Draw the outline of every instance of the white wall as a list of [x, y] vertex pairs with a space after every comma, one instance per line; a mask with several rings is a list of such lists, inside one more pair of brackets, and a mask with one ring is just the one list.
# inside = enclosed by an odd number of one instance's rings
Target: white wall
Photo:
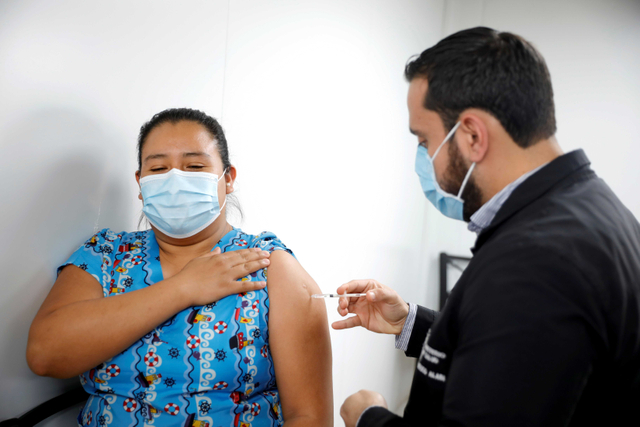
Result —
[[[3, 291], [0, 308], [0, 419], [17, 415], [78, 383], [77, 379], [62, 381], [37, 377], [28, 370], [24, 356], [29, 325], [54, 280], [56, 267], [97, 228], [110, 227], [119, 230], [134, 228], [140, 207], [133, 173], [136, 169], [135, 140], [140, 125], [154, 113], [169, 106], [186, 105], [202, 108], [214, 115], [221, 112], [226, 28], [226, 1], [196, 3], [191, 9], [170, 1], [150, 7], [150, 2], [90, 3], [75, 1], [48, 2], [44, 1], [0, 2], [0, 125], [0, 221], [0, 274]], [[70, 425], [77, 412], [63, 416], [58, 423]]]
[[[398, 289], [407, 298], [424, 283], [425, 264], [420, 252], [425, 202], [413, 169], [416, 142], [407, 131], [406, 86], [402, 73], [407, 58], [441, 36], [441, 2], [335, 1], [299, 2], [294, 0], [276, 3], [253, 1], [249, 8], [231, 7], [224, 120], [240, 168], [238, 193], [247, 212], [246, 230], [272, 229], [296, 252], [299, 260], [327, 293], [350, 279], [373, 277]], [[397, 409], [407, 395], [415, 364], [393, 348], [393, 338], [360, 330], [332, 332], [336, 425], [343, 424], [337, 413], [345, 398], [362, 388], [385, 391], [392, 407]], [[327, 301], [330, 321], [338, 319], [335, 299]], [[264, 16], [278, 17], [265, 21]]]
[[[408, 298], [424, 284], [426, 268], [421, 251], [425, 203], [412, 168], [416, 142], [408, 132], [403, 67], [408, 57], [440, 39], [443, 1], [271, 1], [128, 2], [33, 1], [0, 1], [0, 179], [1, 185], [0, 275], [4, 293], [0, 305], [0, 420], [17, 415], [78, 383], [37, 377], [28, 370], [24, 357], [29, 324], [54, 280], [55, 268], [96, 229], [134, 230], [140, 210], [135, 181], [135, 140], [141, 124], [163, 108], [181, 106], [200, 108], [220, 119], [227, 132], [233, 161], [238, 169], [238, 196], [247, 216], [242, 228], [249, 232], [275, 231], [327, 293], [351, 278], [374, 277], [395, 287]], [[398, 409], [408, 392], [414, 364], [393, 348], [393, 338], [360, 331], [333, 332], [336, 425], [343, 425], [336, 413], [345, 397], [363, 387], [384, 391], [392, 407]], [[49, 425], [69, 425], [76, 413], [67, 413]], [[336, 320], [336, 301], [327, 301], [330, 318]]]

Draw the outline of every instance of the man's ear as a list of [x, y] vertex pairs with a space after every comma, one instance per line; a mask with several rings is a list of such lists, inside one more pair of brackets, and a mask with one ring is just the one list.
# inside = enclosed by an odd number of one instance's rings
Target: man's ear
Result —
[[469, 112], [464, 112], [460, 117], [460, 125], [455, 138], [459, 146], [461, 152], [463, 156], [473, 163], [477, 163], [483, 160], [488, 150], [489, 145], [488, 130], [486, 124], [480, 115]]

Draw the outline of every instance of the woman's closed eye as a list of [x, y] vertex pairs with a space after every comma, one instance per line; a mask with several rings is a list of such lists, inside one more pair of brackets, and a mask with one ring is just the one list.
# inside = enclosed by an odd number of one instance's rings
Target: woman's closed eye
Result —
[[[167, 167], [163, 166], [159, 166], [155, 167], [152, 167], [148, 170], [153, 173], [164, 172], [169, 170]], [[184, 169], [189, 170], [201, 170], [205, 168], [205, 166], [203, 165], [189, 165], [185, 167], [184, 168]]]

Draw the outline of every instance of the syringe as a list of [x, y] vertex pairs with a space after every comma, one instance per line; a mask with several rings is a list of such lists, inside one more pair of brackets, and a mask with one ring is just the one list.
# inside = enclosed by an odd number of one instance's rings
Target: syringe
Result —
[[350, 297], [362, 297], [366, 296], [366, 293], [355, 293], [353, 294], [314, 294], [313, 293], [312, 298], [331, 298]]

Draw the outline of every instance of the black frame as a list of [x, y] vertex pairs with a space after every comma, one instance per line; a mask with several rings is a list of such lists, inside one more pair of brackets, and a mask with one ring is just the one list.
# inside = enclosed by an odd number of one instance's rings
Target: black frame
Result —
[[440, 253], [439, 261], [440, 267], [439, 266], [440, 282], [440, 304], [439, 309], [442, 310], [449, 294], [447, 290], [448, 289], [447, 282], [447, 268], [450, 266], [457, 269], [462, 272], [464, 269], [454, 262], [457, 261], [462, 261], [468, 264], [471, 260], [471, 257], [456, 256], [450, 255], [444, 252]]
[[41, 404], [19, 417], [6, 420], [0, 422], [0, 427], [29, 427], [34, 426], [49, 417], [76, 404], [87, 401], [88, 395], [81, 386], [80, 386], [59, 396], [53, 398]]

